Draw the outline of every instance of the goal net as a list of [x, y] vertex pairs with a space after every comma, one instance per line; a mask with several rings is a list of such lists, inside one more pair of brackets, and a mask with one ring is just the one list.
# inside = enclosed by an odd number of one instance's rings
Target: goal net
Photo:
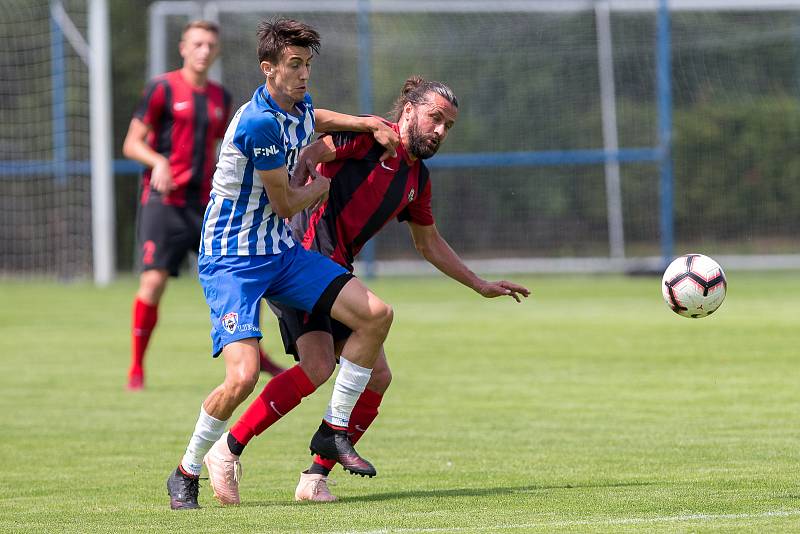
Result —
[[[440, 154], [431, 159], [434, 210], [440, 231], [463, 256], [474, 260], [575, 259], [591, 270], [619, 267], [620, 263], [591, 261], [609, 259], [609, 192], [605, 164], [610, 158], [603, 134], [604, 127], [596, 2], [495, 2], [487, 9], [482, 3], [466, 0], [450, 2], [372, 2], [368, 11], [358, 13], [359, 2], [330, 2], [312, 10], [305, 2], [219, 2], [208, 4], [202, 15], [215, 17], [222, 25], [221, 78], [238, 103], [245, 101], [262, 81], [255, 55], [255, 22], [279, 14], [313, 24], [322, 33], [323, 49], [315, 64], [310, 87], [317, 106], [349, 112], [387, 113], [405, 78], [415, 73], [450, 84], [461, 100], [460, 118]], [[747, 257], [741, 265], [786, 265], [787, 255], [796, 251], [800, 219], [796, 148], [800, 137], [797, 95], [800, 87], [800, 1], [671, 1], [669, 46], [672, 62], [668, 82], [673, 173], [670, 177], [674, 227], [664, 228], [661, 217], [664, 206], [663, 171], [659, 155], [665, 147], [659, 120], [658, 2], [645, 0], [609, 1], [615, 134], [619, 150], [620, 207], [626, 259], [658, 259], [664, 232], [674, 232], [675, 254], [698, 250], [714, 256]], [[384, 261], [415, 257], [405, 228], [391, 224], [377, 241], [377, 258]], [[173, 43], [185, 18], [173, 17], [167, 25]], [[800, 265], [795, 256], [787, 265]]]
[[[256, 20], [278, 14], [305, 20], [319, 29], [323, 40], [322, 55], [315, 62], [311, 88], [317, 106], [348, 112], [386, 114], [406, 77], [416, 74], [448, 83], [461, 99], [460, 117], [441, 153], [431, 160], [435, 218], [442, 233], [467, 260], [501, 261], [499, 270], [536, 268], [537, 261], [558, 261], [557, 268], [618, 269], [642, 258], [659, 260], [665, 235], [675, 240], [674, 253], [701, 252], [718, 258], [733, 257], [740, 266], [797, 266], [800, 189], [798, 175], [800, 64], [800, 0], [670, 0], [670, 32], [659, 32], [658, 2], [651, 0], [472, 1], [236, 1], [218, 2], [154, 2], [151, 8], [151, 37], [163, 26], [161, 46], [150, 48], [164, 70], [179, 66], [176, 46], [182, 25], [192, 17], [216, 18], [222, 26], [222, 57], [217, 73], [239, 104], [262, 82], [255, 55]], [[89, 85], [87, 69], [53, 7], [61, 5], [76, 32], [86, 34], [86, 0], [8, 0], [0, 14], [0, 91], [0, 272], [67, 278], [86, 276], [92, 271], [92, 205], [89, 172]], [[598, 46], [601, 27], [596, 9], [601, 3], [610, 7], [610, 56], [614, 129], [609, 129], [609, 111], [604, 102], [604, 66]], [[416, 258], [404, 226], [391, 224], [376, 242], [378, 260]], [[622, 263], [613, 254], [613, 209], [620, 218]], [[659, 79], [660, 45], [666, 44], [672, 60], [666, 81]], [[618, 164], [619, 192], [609, 186], [609, 163]], [[672, 174], [663, 166], [662, 154], [670, 154]], [[675, 224], [663, 223], [666, 205]], [[664, 88], [672, 106], [665, 112]]]
[[11, 274], [64, 278], [87, 277], [92, 271], [91, 206], [88, 76], [87, 67], [69, 44], [61, 28], [54, 18], [66, 12], [77, 28], [86, 31], [86, 0], [63, 1], [63, 13], [46, 0], [11, 0], [4, 2], [0, 15], [0, 91], [3, 101], [0, 107], [0, 276]]

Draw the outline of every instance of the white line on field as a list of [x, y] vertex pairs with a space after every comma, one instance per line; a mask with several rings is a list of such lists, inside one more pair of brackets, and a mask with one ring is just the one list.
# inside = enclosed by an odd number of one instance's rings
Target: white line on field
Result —
[[379, 534], [402, 533], [425, 533], [469, 531], [483, 528], [497, 530], [516, 530], [543, 527], [600, 526], [609, 525], [648, 524], [693, 521], [703, 521], [749, 519], [796, 516], [800, 515], [800, 510], [790, 510], [786, 511], [772, 511], [760, 513], [725, 514], [705, 514], [701, 513], [671, 516], [628, 518], [615, 518], [591, 520], [556, 521], [520, 524], [478, 525], [467, 527], [417, 528], [392, 528], [364, 531], [357, 531], [353, 530], [332, 532], [328, 534]]

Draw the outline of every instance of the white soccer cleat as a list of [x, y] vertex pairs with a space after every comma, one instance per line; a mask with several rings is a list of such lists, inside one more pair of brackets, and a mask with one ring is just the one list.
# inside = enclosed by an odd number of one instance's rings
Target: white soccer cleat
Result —
[[[327, 484], [329, 480], [326, 476], [319, 474], [312, 474], [305, 472], [301, 473], [299, 482], [295, 492], [295, 500], [300, 501], [307, 500], [317, 502], [332, 502], [337, 500], [337, 497], [331, 494]], [[330, 483], [335, 485], [332, 479]]]
[[227, 443], [227, 431], [212, 447], [205, 456], [203, 460], [209, 475], [209, 483], [217, 500], [224, 505], [238, 505], [240, 501], [238, 486], [242, 471], [238, 456], [230, 452]]

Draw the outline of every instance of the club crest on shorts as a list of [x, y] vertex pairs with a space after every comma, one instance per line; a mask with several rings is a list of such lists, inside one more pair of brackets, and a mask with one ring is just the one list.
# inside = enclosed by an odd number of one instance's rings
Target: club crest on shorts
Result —
[[235, 332], [238, 322], [238, 313], [234, 312], [228, 312], [223, 316], [221, 320], [222, 324], [226, 331], [232, 334]]

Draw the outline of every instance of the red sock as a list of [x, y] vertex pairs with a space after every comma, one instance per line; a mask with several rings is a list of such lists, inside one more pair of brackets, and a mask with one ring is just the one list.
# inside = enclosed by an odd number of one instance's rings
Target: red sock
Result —
[[230, 432], [239, 443], [246, 445], [255, 436], [260, 434], [299, 404], [303, 398], [314, 392], [316, 388], [299, 365], [295, 365], [289, 369], [273, 377], [267, 384], [262, 392], [251, 404], [235, 424], [231, 427]]
[[136, 297], [133, 307], [132, 342], [131, 374], [141, 374], [145, 352], [153, 330], [157, 322], [158, 312], [158, 306], [148, 304]]
[[[351, 441], [355, 445], [377, 416], [379, 407], [382, 399], [382, 395], [366, 388], [359, 398], [352, 411], [349, 423], [348, 433]], [[336, 465], [336, 461], [321, 458], [319, 455], [315, 455], [313, 462], [324, 467], [330, 471]]]

